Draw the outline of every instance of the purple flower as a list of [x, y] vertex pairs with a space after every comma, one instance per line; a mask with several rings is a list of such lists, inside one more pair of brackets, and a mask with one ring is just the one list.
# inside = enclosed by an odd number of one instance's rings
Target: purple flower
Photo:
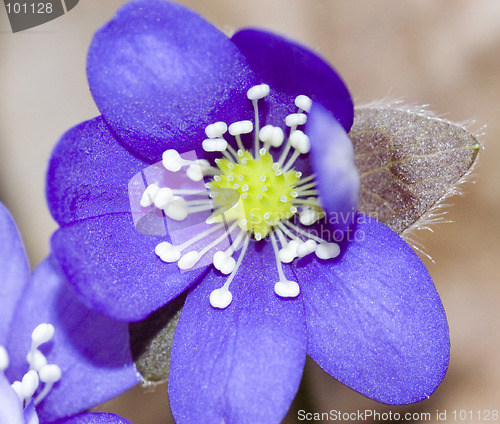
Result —
[[[102, 116], [78, 125], [63, 136], [53, 153], [49, 169], [47, 195], [52, 214], [61, 226], [52, 239], [52, 250], [67, 277], [86, 302], [101, 313], [123, 321], [139, 321], [187, 290], [187, 296], [173, 341], [169, 381], [171, 411], [178, 422], [280, 422], [298, 389], [307, 353], [327, 372], [360, 393], [382, 402], [396, 404], [416, 402], [430, 396], [445, 375], [449, 356], [448, 328], [444, 311], [428, 272], [411, 248], [389, 228], [364, 214], [356, 214], [359, 180], [354, 164], [352, 145], [346, 133], [352, 124], [353, 108], [348, 90], [334, 70], [310, 50], [275, 35], [252, 29], [243, 30], [228, 38], [196, 14], [171, 2], [145, 0], [129, 3], [96, 34], [90, 48], [87, 69], [90, 88]], [[131, 212], [142, 213], [138, 223]], [[158, 217], [164, 233], [158, 232]]]
[[119, 394], [138, 383], [137, 374], [128, 347], [128, 329], [126, 324], [102, 316], [84, 306], [78, 299], [50, 258], [41, 263], [31, 277], [23, 245], [14, 222], [6, 208], [0, 203], [0, 424], [62, 423], [91, 424], [109, 423], [126, 424], [130, 422], [112, 414], [88, 414], [72, 415], [82, 412]]

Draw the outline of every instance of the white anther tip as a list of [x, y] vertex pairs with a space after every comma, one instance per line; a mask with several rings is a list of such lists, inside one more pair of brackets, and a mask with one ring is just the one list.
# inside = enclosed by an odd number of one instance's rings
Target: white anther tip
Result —
[[286, 247], [279, 250], [278, 255], [279, 260], [283, 263], [291, 263], [296, 256], [293, 250], [289, 249]]
[[32, 342], [37, 346], [47, 342], [53, 337], [55, 331], [53, 325], [45, 323], [42, 323], [35, 328], [32, 333]]
[[269, 94], [270, 90], [270, 89], [269, 85], [265, 84], [262, 84], [251, 87], [247, 92], [247, 95], [248, 99], [253, 100], [258, 100], [263, 98]]
[[162, 155], [162, 162], [164, 167], [168, 170], [172, 172], [176, 172], [180, 170], [182, 166], [183, 162], [183, 160], [180, 156], [180, 155], [176, 150], [172, 149], [167, 149]]
[[4, 371], [8, 368], [9, 364], [9, 358], [8, 354], [6, 350], [3, 346], [0, 345], [0, 371]]
[[296, 297], [299, 295], [300, 291], [299, 285], [296, 282], [287, 280], [283, 280], [276, 283], [274, 287], [274, 290], [277, 295], [281, 297]]
[[309, 112], [311, 108], [312, 104], [312, 101], [308, 96], [304, 95], [300, 95], [296, 97], [295, 101], [295, 105], [300, 109], [304, 110], [305, 112]]
[[174, 196], [173, 192], [170, 188], [166, 187], [162, 187], [164, 188], [159, 189], [154, 199], [154, 204], [157, 208], [161, 209], [165, 208], [168, 203], [173, 200]]
[[47, 364], [47, 360], [45, 356], [40, 350], [36, 349], [30, 351], [27, 355], [27, 361], [30, 366], [30, 368], [37, 371], [39, 370]]
[[203, 179], [203, 175], [202, 170], [200, 166], [196, 164], [192, 165], [190, 165], [186, 172], [187, 177], [192, 181], [197, 182], [202, 180]]
[[145, 207], [147, 207], [152, 205], [157, 194], [160, 189], [158, 185], [154, 183], [148, 186], [145, 190], [141, 198], [140, 202], [140, 206]]
[[225, 139], [221, 138], [208, 138], [203, 141], [202, 144], [203, 149], [207, 152], [220, 152], [226, 150], [227, 146], [227, 142]]
[[236, 263], [235, 259], [231, 256], [226, 255], [223, 251], [219, 251], [214, 254], [213, 263], [216, 269], [227, 275], [231, 273], [234, 269], [236, 267]]
[[182, 270], [184, 270], [191, 269], [196, 263], [200, 258], [199, 252], [195, 251], [190, 251], [185, 254], [179, 259], [178, 263], [178, 267]]
[[310, 150], [310, 142], [309, 138], [303, 131], [299, 130], [294, 130], [290, 135], [290, 144], [302, 154], [308, 153]]
[[224, 122], [220, 121], [209, 125], [205, 128], [205, 132], [208, 138], [217, 138], [222, 136], [223, 134], [227, 132], [227, 124]]
[[40, 380], [45, 383], [54, 383], [60, 380], [62, 375], [62, 371], [61, 371], [60, 367], [54, 364], [49, 364], [45, 366], [39, 371]]
[[21, 382], [22, 384], [21, 389], [21, 393], [26, 400], [32, 397], [38, 387], [39, 383], [39, 376], [37, 372], [33, 370], [29, 370], [23, 377]]
[[181, 252], [179, 249], [168, 242], [161, 242], [155, 247], [155, 251], [156, 255], [160, 257], [161, 260], [168, 263], [175, 262], [179, 260], [181, 256]]
[[317, 247], [315, 252], [317, 257], [321, 259], [330, 259], [334, 258], [338, 256], [340, 252], [340, 248], [338, 244], [336, 243], [322, 243], [317, 246]]
[[214, 308], [225, 309], [231, 303], [232, 299], [232, 295], [230, 291], [224, 288], [220, 288], [215, 290], [211, 292], [210, 297], [210, 303]]
[[307, 121], [307, 117], [305, 114], [301, 113], [294, 113], [289, 115], [285, 118], [285, 122], [287, 126], [291, 127], [295, 127], [300, 125], [304, 125]]
[[234, 136], [236, 135], [245, 134], [249, 133], [253, 131], [253, 124], [252, 122], [248, 120], [243, 120], [245, 121], [238, 121], [234, 123], [229, 126], [229, 133]]
[[174, 196], [173, 200], [166, 204], [164, 208], [165, 214], [170, 218], [177, 221], [183, 221], [188, 215], [188, 209], [185, 201], [183, 198]]
[[297, 247], [297, 256], [299, 257], [303, 257], [315, 252], [316, 249], [318, 245], [315, 241], [310, 239], [303, 243]]

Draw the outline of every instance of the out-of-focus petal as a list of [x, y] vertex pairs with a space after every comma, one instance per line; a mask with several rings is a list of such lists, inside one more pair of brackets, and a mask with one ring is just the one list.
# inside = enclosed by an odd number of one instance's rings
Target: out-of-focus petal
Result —
[[89, 50], [87, 69], [90, 88], [99, 109], [123, 143], [139, 156], [152, 162], [160, 160], [162, 152], [169, 148], [180, 149], [184, 151], [200, 149], [206, 125], [222, 120], [231, 123], [252, 114], [245, 91], [254, 83], [253, 75], [243, 56], [225, 35], [191, 10], [171, 2], [155, 0], [138, 0], [130, 3], [121, 8], [113, 19], [96, 33]]
[[340, 381], [364, 395], [381, 402], [392, 404], [405, 404], [420, 401], [431, 395], [446, 374], [449, 357], [449, 332], [444, 309], [430, 277], [422, 262], [409, 246], [394, 232], [376, 220], [360, 214], [357, 219], [356, 233], [350, 233], [351, 240], [346, 249], [336, 260], [326, 261], [315, 260], [301, 261], [295, 267], [302, 288], [308, 332], [308, 354], [326, 371]]
[[0, 370], [0, 424], [25, 424], [22, 408], [18, 397], [10, 385], [4, 374]]
[[89, 305], [102, 314], [124, 321], [139, 321], [178, 295], [197, 280], [205, 270], [206, 266], [184, 272], [180, 271], [177, 263], [164, 263], [155, 253], [155, 246], [166, 240], [166, 236], [146, 235], [137, 232], [132, 222], [131, 213], [107, 215], [73, 223], [58, 230], [52, 238], [52, 247], [54, 254], [68, 278]]
[[322, 59], [310, 50], [294, 42], [268, 32], [254, 29], [245, 29], [237, 32], [231, 39], [245, 55], [250, 65], [263, 82], [269, 84], [271, 88], [269, 112], [267, 122], [279, 126], [280, 120], [286, 113], [295, 112], [294, 100], [297, 95], [307, 95], [315, 102], [320, 103], [337, 118], [347, 132], [351, 128], [354, 116], [352, 99], [346, 86], [334, 69]]
[[321, 203], [329, 221], [335, 229], [345, 231], [354, 220], [357, 209], [360, 185], [359, 176], [354, 161], [354, 152], [352, 142], [338, 121], [325, 109], [319, 105], [313, 105], [307, 124], [306, 130], [311, 142], [311, 156], [312, 166], [319, 188]]
[[118, 143], [102, 118], [102, 116], [78, 125], [64, 134], [53, 151], [48, 169], [46, 194], [50, 210], [54, 218], [62, 225], [83, 219], [111, 213], [130, 211], [128, 188], [128, 182], [137, 173], [149, 166], [129, 153]]
[[84, 413], [71, 417], [59, 420], [51, 424], [132, 424], [131, 422], [117, 415], [109, 413]]
[[15, 308], [24, 286], [29, 279], [30, 271], [29, 266], [22, 241], [14, 220], [5, 206], [0, 203], [0, 345], [4, 345]]
[[170, 407], [178, 424], [195, 422], [258, 423], [277, 423], [283, 419], [297, 391], [305, 362], [305, 326], [302, 302], [298, 299], [283, 300], [274, 293], [274, 283], [279, 280], [270, 243], [260, 244], [251, 242], [244, 260], [230, 287], [233, 296], [232, 303], [225, 309], [214, 309], [209, 302], [210, 293], [223, 285], [227, 277], [221, 277], [219, 271], [211, 271], [203, 281], [189, 293], [175, 333], [172, 351], [169, 384]]
[[58, 365], [62, 371], [62, 377], [54, 386], [49, 394], [36, 408], [41, 421], [47, 422], [91, 408], [122, 393], [137, 384], [139, 380], [130, 351], [128, 325], [100, 315], [84, 306], [60, 272], [52, 264], [52, 260], [48, 259], [37, 266], [31, 281], [26, 287], [22, 299], [18, 305], [10, 331], [7, 349], [10, 355], [11, 364], [6, 372], [11, 381], [19, 380], [29, 368], [26, 359], [31, 343], [31, 333], [36, 326], [42, 323], [51, 323], [55, 329], [54, 337], [39, 348], [45, 355], [49, 364]]

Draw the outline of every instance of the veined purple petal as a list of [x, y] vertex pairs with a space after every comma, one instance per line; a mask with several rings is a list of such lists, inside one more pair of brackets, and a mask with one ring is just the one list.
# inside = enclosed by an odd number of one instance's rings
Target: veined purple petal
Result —
[[312, 167], [318, 184], [322, 206], [326, 213], [329, 220], [335, 228], [344, 231], [354, 220], [357, 211], [360, 183], [359, 176], [354, 161], [354, 152], [352, 142], [338, 121], [325, 109], [319, 105], [313, 105], [306, 128], [306, 132], [310, 138]]
[[130, 208], [128, 190], [128, 182], [135, 174], [148, 166], [125, 150], [116, 140], [101, 116], [81, 124], [68, 131], [61, 139], [53, 151], [49, 165], [47, 179], [47, 196], [49, 207], [54, 218], [62, 225], [83, 219], [118, 212], [129, 212]]
[[392, 230], [372, 218], [359, 214], [355, 234], [349, 230], [351, 239], [346, 248], [336, 260], [326, 261], [314, 260], [299, 262], [295, 268], [301, 285], [305, 307], [308, 332], [308, 354], [327, 372], [340, 381], [364, 395], [381, 402], [391, 404], [405, 404], [420, 401], [431, 395], [446, 374], [449, 358], [449, 335], [445, 312], [430, 276], [422, 262], [409, 246]]
[[163, 263], [155, 253], [155, 246], [166, 240], [166, 236], [144, 235], [134, 229], [131, 213], [108, 215], [80, 221], [59, 229], [52, 238], [52, 247], [54, 254], [68, 278], [89, 305], [102, 314], [124, 321], [139, 321], [178, 295], [197, 280], [207, 266], [181, 273], [176, 263]]
[[131, 422], [117, 415], [109, 413], [86, 413], [59, 420], [51, 424], [132, 424]]
[[110, 22], [96, 33], [89, 50], [87, 72], [91, 91], [99, 109], [118, 135], [121, 142], [139, 156], [153, 162], [160, 160], [163, 151], [172, 148], [184, 151], [200, 149], [206, 125], [222, 120], [231, 123], [251, 116], [252, 110], [248, 106], [246, 91], [254, 82], [254, 77], [243, 56], [225, 35], [191, 10], [171, 2], [155, 0], [138, 0], [125, 5]]
[[45, 323], [53, 324], [55, 331], [53, 338], [38, 348], [46, 355], [48, 363], [58, 365], [62, 371], [62, 377], [54, 386], [49, 394], [36, 408], [41, 421], [47, 422], [86, 410], [118, 395], [136, 385], [139, 381], [130, 351], [128, 325], [100, 315], [84, 306], [61, 274], [48, 259], [38, 266], [18, 305], [10, 331], [7, 349], [10, 355], [11, 364], [6, 373], [11, 380], [20, 379], [29, 368], [26, 359], [31, 343], [31, 333], [38, 324]]
[[268, 32], [254, 29], [245, 29], [238, 32], [231, 39], [246, 57], [252, 69], [260, 78], [263, 82], [269, 84], [273, 90], [270, 96], [270, 107], [267, 122], [278, 126], [284, 114], [297, 111], [293, 105], [295, 97], [302, 94], [308, 96], [315, 102], [319, 103], [333, 114], [341, 123], [345, 131], [349, 131], [353, 121], [353, 104], [348, 89], [334, 69], [322, 59], [310, 50], [294, 42]]
[[212, 270], [202, 282], [189, 293], [177, 327], [173, 343], [169, 381], [169, 392], [170, 404], [174, 417], [179, 424], [195, 422], [234, 423], [277, 423], [283, 419], [297, 391], [305, 362], [305, 324], [301, 299], [282, 300], [274, 292], [274, 284], [279, 280], [270, 243], [251, 243], [242, 264], [229, 288], [233, 296], [232, 303], [225, 309], [214, 309], [209, 302], [210, 293], [223, 285], [227, 277], [221, 277], [219, 272]]
[[0, 370], [0, 424], [25, 424], [23, 413], [19, 399], [15, 391], [11, 387], [9, 382]]
[[6, 207], [0, 203], [0, 345], [4, 344], [7, 336], [12, 317], [17, 303], [25, 284], [29, 280], [30, 271], [23, 243], [15, 223], [12, 217]]

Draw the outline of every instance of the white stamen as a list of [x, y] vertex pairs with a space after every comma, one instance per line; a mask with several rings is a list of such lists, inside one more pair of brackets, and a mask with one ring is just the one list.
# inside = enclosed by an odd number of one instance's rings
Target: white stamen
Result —
[[214, 152], [216, 151], [221, 152], [225, 150], [226, 150], [228, 145], [226, 140], [222, 138], [208, 138], [203, 141], [202, 144], [203, 149], [207, 152]]
[[290, 144], [297, 150], [302, 154], [307, 154], [310, 150], [310, 142], [309, 138], [303, 131], [299, 130], [294, 130], [290, 135]]
[[308, 96], [304, 95], [300, 95], [296, 97], [295, 101], [295, 105], [301, 110], [302, 110], [309, 113], [312, 105], [312, 101]]
[[32, 344], [31, 345], [33, 350], [37, 348], [42, 344], [50, 341], [54, 334], [54, 328], [52, 324], [42, 323], [36, 327], [33, 331], [31, 336], [32, 340]]
[[197, 164], [193, 164], [188, 167], [188, 168], [186, 172], [187, 177], [192, 181], [197, 182], [202, 180], [203, 179], [203, 175], [202, 168]]
[[298, 247], [301, 243], [297, 240], [294, 239], [289, 242], [279, 250], [278, 255], [279, 258], [281, 262], [286, 263], [291, 263], [297, 256], [297, 249]]
[[247, 92], [247, 96], [249, 100], [258, 100], [263, 98], [269, 94], [270, 90], [270, 89], [269, 85], [265, 84], [261, 84], [251, 87]]
[[222, 251], [217, 251], [214, 255], [213, 259], [213, 263], [216, 269], [227, 275], [231, 273], [234, 270], [236, 263], [235, 259], [231, 256]]
[[293, 113], [288, 115], [285, 119], [285, 121], [286, 125], [294, 129], [298, 126], [303, 125], [307, 122], [307, 117], [308, 116], [303, 113]]
[[178, 267], [182, 270], [184, 270], [191, 269], [201, 257], [198, 251], [189, 251], [180, 258], [178, 262]]
[[227, 132], [227, 124], [224, 122], [220, 121], [209, 125], [205, 128], [205, 134], [210, 138], [220, 138], [223, 134]]
[[9, 364], [9, 357], [7, 352], [5, 348], [1, 345], [0, 346], [0, 372], [2, 372], [6, 370], [8, 368]]
[[278, 270], [279, 277], [279, 281], [274, 285], [274, 289], [275, 293], [281, 297], [296, 297], [299, 295], [300, 291], [299, 285], [293, 281], [287, 280], [283, 272], [282, 265], [281, 261], [280, 261], [277, 243], [274, 235], [271, 231], [270, 237], [274, 252], [275, 252], [276, 263]]
[[160, 189], [158, 185], [159, 184], [153, 183], [148, 186], [145, 190], [141, 198], [140, 202], [140, 206], [145, 207], [151, 206], [152, 205], [157, 194]]
[[37, 396], [34, 401], [34, 404], [37, 405], [46, 397], [52, 388], [55, 383], [60, 380], [62, 374], [61, 370], [57, 365], [53, 364], [49, 364], [42, 368], [39, 373], [40, 377], [40, 380], [44, 382], [45, 384], [41, 392]]
[[154, 199], [154, 204], [157, 208], [162, 209], [164, 209], [167, 205], [170, 202], [174, 199], [174, 195], [173, 190], [167, 187], [161, 187], [163, 188], [159, 189]]
[[23, 387], [22, 383], [19, 381], [14, 381], [11, 385], [11, 387], [16, 393], [21, 403], [24, 403], [24, 397], [23, 392], [22, 394]]
[[330, 259], [334, 258], [338, 256], [340, 252], [340, 248], [338, 244], [336, 243], [331, 243], [325, 242], [319, 244], [315, 252], [317, 257], [321, 259]]
[[316, 249], [318, 245], [314, 240], [310, 239], [308, 240], [297, 247], [297, 256], [299, 257], [303, 257], [315, 252]]
[[234, 136], [243, 134], [247, 134], [253, 131], [253, 124], [252, 122], [248, 120], [243, 120], [245, 121], [238, 121], [234, 123], [229, 126], [229, 133]]
[[305, 207], [302, 211], [299, 216], [300, 223], [305, 226], [309, 226], [314, 224], [320, 217], [320, 216], [317, 211], [308, 207]]
[[173, 149], [167, 149], [162, 155], [162, 162], [164, 167], [168, 170], [172, 172], [176, 172], [180, 170], [185, 162], [177, 151]]
[[32, 350], [30, 350], [30, 351], [27, 355], [26, 359], [32, 370], [38, 371], [46, 365], [47, 365], [47, 360], [45, 356], [40, 350], [36, 349]]
[[163, 209], [166, 215], [170, 218], [177, 221], [183, 221], [188, 215], [188, 208], [186, 202], [183, 197], [174, 196], [173, 200], [170, 201]]
[[155, 253], [159, 256], [161, 260], [168, 263], [175, 262], [179, 260], [181, 255], [181, 251], [175, 246], [168, 242], [160, 242], [155, 248]]
[[213, 291], [210, 296], [210, 304], [215, 308], [224, 309], [231, 303], [232, 299], [232, 294], [228, 291], [229, 287], [237, 272], [241, 264], [247, 250], [251, 235], [247, 234], [245, 241], [237, 261], [236, 265], [231, 274], [226, 281], [222, 287]]
[[25, 401], [26, 400], [30, 400], [37, 389], [40, 381], [38, 373], [33, 370], [29, 370], [23, 377], [21, 381], [22, 386], [21, 387], [21, 393]]

